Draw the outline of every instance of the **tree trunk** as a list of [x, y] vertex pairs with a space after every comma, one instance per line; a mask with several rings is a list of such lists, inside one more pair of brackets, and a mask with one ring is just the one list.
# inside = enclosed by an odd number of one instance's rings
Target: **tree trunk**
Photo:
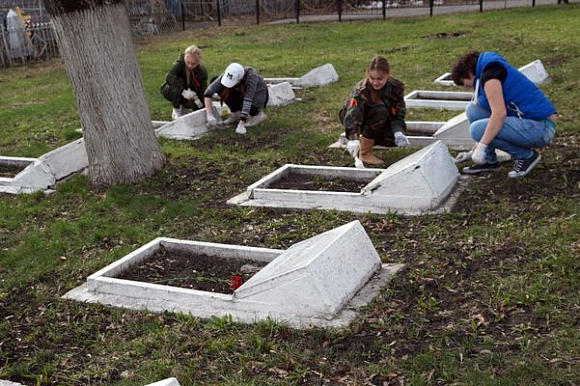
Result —
[[89, 164], [88, 171], [89, 180], [95, 185], [110, 185], [139, 182], [161, 168], [164, 163], [164, 158], [153, 130], [140, 71], [131, 37], [131, 32], [126, 9], [121, 0], [46, 0], [46, 6], [54, 24], [61, 54], [72, 83], [82, 124]]

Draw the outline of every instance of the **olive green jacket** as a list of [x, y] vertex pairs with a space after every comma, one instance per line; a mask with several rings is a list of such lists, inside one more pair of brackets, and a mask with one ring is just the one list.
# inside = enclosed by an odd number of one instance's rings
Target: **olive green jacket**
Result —
[[[186, 67], [183, 53], [179, 58], [175, 61], [165, 78], [165, 82], [161, 87], [160, 92], [166, 99], [172, 102], [174, 108], [179, 108], [183, 101], [181, 94], [185, 89], [190, 89], [195, 92], [201, 101], [203, 101], [203, 95], [207, 87], [208, 78], [207, 71], [203, 65], [199, 64], [192, 72], [186, 71]], [[186, 76], [189, 72], [190, 76]]]

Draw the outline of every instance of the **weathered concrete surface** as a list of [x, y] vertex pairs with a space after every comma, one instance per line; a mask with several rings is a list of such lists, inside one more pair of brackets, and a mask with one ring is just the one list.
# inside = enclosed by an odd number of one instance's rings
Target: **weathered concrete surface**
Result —
[[272, 84], [287, 82], [296, 87], [302, 87], [306, 88], [308, 87], [323, 86], [338, 81], [339, 78], [337, 73], [332, 64], [329, 63], [322, 66], [317, 67], [313, 69], [306, 74], [299, 78], [292, 77], [264, 78], [267, 83]]
[[[352, 321], [359, 309], [373, 299], [394, 273], [402, 269], [403, 265], [382, 265], [375, 250], [359, 222], [355, 221], [297, 244], [286, 251], [163, 238], [158, 238], [89, 277], [87, 283], [67, 293], [64, 297], [81, 301], [95, 302], [132, 309], [144, 309], [156, 312], [170, 311], [187, 313], [204, 318], [229, 315], [237, 322], [249, 323], [271, 318], [295, 327], [304, 328], [314, 325], [321, 326], [343, 326]], [[262, 270], [236, 290], [233, 295], [185, 289], [175, 287], [116, 279], [119, 273], [148, 257], [161, 247], [172, 249], [188, 250], [213, 256], [269, 262]]]
[[[207, 115], [205, 109], [201, 109], [169, 122], [160, 127], [155, 130], [157, 136], [162, 137], [181, 140], [189, 140], [196, 139], [212, 130], [219, 129], [219, 125], [209, 130], [207, 126]], [[219, 123], [221, 118], [214, 106], [214, 115]]]
[[36, 159], [27, 159], [29, 163], [27, 167], [11, 179], [0, 179], [0, 192], [15, 194], [22, 193], [31, 193], [41, 190], [48, 190], [56, 185], [56, 183], [73, 174], [83, 170], [88, 166], [88, 159], [83, 139], [79, 139], [45, 154]]
[[292, 86], [289, 82], [281, 82], [283, 83], [273, 84], [268, 86], [269, 94], [268, 105], [273, 107], [278, 106], [283, 106], [291, 103], [297, 100], [296, 99]]
[[[385, 169], [364, 169], [337, 167], [294, 165], [286, 165], [271, 173], [248, 187], [246, 192], [234, 197], [227, 202], [231, 205], [257, 206], [304, 209], [329, 209], [365, 213], [369, 212], [381, 214], [393, 211], [403, 214], [412, 215], [437, 212], [446, 209], [447, 199], [459, 177], [457, 169], [446, 147], [441, 141], [437, 141]], [[370, 181], [360, 192], [344, 192], [274, 189], [269, 188], [270, 185], [290, 172], [315, 176], [320, 175], [356, 181]], [[375, 176], [374, 180], [370, 180], [369, 173], [381, 173]]]

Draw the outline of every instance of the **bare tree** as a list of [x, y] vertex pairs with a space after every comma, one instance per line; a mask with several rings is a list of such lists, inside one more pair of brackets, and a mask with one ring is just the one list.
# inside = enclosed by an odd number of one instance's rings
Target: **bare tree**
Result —
[[138, 182], [162, 168], [164, 159], [152, 126], [144, 88], [131, 37], [131, 31], [126, 9], [121, 0], [46, 0], [46, 7], [54, 24], [61, 53], [72, 83], [82, 124], [89, 163], [88, 172], [89, 179], [93, 185], [109, 185]]

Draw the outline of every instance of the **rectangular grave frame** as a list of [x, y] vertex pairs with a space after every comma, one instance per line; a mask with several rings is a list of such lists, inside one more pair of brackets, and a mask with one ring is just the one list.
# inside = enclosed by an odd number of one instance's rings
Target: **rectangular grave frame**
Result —
[[18, 157], [4, 156], [0, 156], [0, 164], [18, 167], [22, 167], [21, 171], [12, 177], [0, 177], [0, 193], [16, 194], [24, 192], [25, 193], [31, 193], [35, 191], [32, 189], [23, 188], [13, 183], [18, 176], [22, 175], [29, 166], [34, 164], [40, 160], [38, 158]]
[[464, 110], [473, 98], [473, 93], [469, 92], [459, 92], [419, 90], [415, 90], [405, 96], [406, 108], [430, 108], [456, 110]]
[[[453, 179], [441, 194], [435, 197], [417, 195], [410, 199], [408, 195], [404, 195], [400, 193], [384, 195], [385, 190], [375, 183], [376, 178], [369, 182], [359, 193], [343, 192], [282, 189], [268, 189], [269, 185], [286, 175], [290, 170], [295, 173], [330, 176], [353, 180], [366, 181], [369, 177], [369, 172], [380, 176], [384, 171], [395, 176], [400, 170], [402, 160], [384, 169], [376, 169], [303, 165], [287, 164], [267, 175], [248, 187], [245, 192], [234, 197], [226, 202], [230, 205], [301, 209], [320, 209], [346, 211], [362, 214], [370, 213], [385, 214], [391, 211], [406, 215], [415, 215], [429, 213], [439, 213], [450, 209], [456, 199], [454, 188], [459, 179], [459, 174], [453, 164], [454, 175]], [[418, 153], [427, 154], [435, 149], [445, 146], [440, 140], [405, 158], [413, 159], [419, 157]]]
[[404, 268], [404, 264], [381, 264], [380, 268], [333, 319], [312, 319], [312, 317], [287, 317], [287, 319], [279, 319], [275, 312], [268, 313], [268, 308], [255, 303], [247, 303], [242, 299], [235, 302], [235, 294], [224, 294], [121, 279], [113, 277], [130, 267], [141, 262], [151, 256], [161, 247], [172, 248], [228, 258], [238, 258], [270, 263], [282, 254], [284, 250], [185, 240], [163, 237], [158, 237], [88, 277], [86, 283], [66, 293], [62, 298], [86, 302], [102, 304], [136, 310], [146, 310], [150, 312], [178, 312], [189, 313], [197, 317], [203, 318], [231, 316], [238, 323], [253, 323], [257, 322], [256, 313], [269, 314], [274, 320], [298, 328], [308, 328], [312, 326], [331, 327], [344, 327], [354, 319], [358, 310], [373, 299], [392, 276]]

